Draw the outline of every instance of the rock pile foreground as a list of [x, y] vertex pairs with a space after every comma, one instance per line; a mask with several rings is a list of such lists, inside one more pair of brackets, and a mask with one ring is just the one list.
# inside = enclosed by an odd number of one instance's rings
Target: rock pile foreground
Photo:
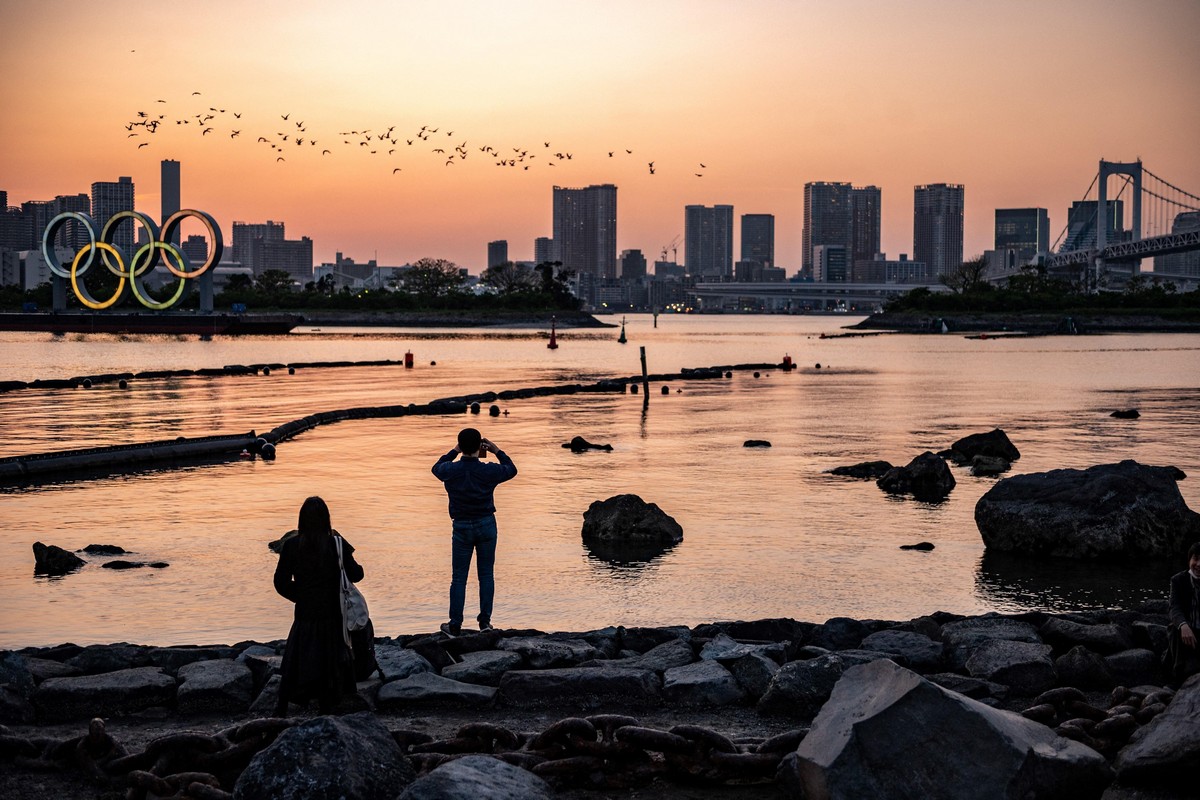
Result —
[[[449, 639], [439, 634], [377, 638], [381, 674], [361, 683], [344, 717], [293, 718], [258, 718], [274, 709], [282, 642], [155, 648], [128, 644], [31, 648], [0, 654], [0, 740], [0, 769], [58, 770], [81, 774], [115, 790], [142, 787], [140, 796], [220, 798], [489, 796], [470, 786], [512, 784], [514, 797], [546, 797], [563, 788], [612, 789], [664, 781], [698, 787], [761, 782], [790, 797], [1087, 797], [1189, 796], [1200, 749], [1200, 677], [1175, 690], [1165, 685], [1159, 661], [1166, 639], [1166, 604], [1158, 601], [1133, 610], [964, 617], [940, 612], [906, 621], [831, 619], [819, 624], [780, 619], [655, 628], [612, 627], [583, 632], [491, 631]], [[213, 735], [172, 733], [129, 753], [104, 733], [104, 718], [150, 714], [170, 718], [223, 713], [234, 724]], [[442, 739], [395, 725], [402, 716], [438, 717], [439, 712], [473, 720]], [[759, 736], [720, 730], [720, 720], [736, 711], [740, 719], [759, 720]], [[45, 726], [77, 720], [83, 735], [61, 741], [43, 735]], [[644, 715], [687, 720], [701, 713], [716, 724], [643, 724]], [[530, 719], [548, 721], [525, 731]]]

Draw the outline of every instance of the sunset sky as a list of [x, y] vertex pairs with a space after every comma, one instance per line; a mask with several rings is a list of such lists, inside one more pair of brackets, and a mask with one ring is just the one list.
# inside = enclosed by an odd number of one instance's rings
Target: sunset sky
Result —
[[[1200, 3], [1196, 0], [717, 2], [290, 2], [0, 0], [6, 74], [0, 89], [0, 184], [11, 204], [89, 192], [91, 182], [133, 176], [139, 209], [159, 216], [159, 161], [170, 157], [182, 163], [183, 205], [210, 211], [229, 235], [233, 221], [285, 221], [289, 238], [312, 237], [317, 264], [336, 253], [395, 266], [427, 256], [448, 258], [479, 273], [489, 240], [508, 239], [511, 259], [530, 259], [535, 237], [551, 235], [552, 186], [618, 185], [618, 249], [639, 248], [652, 260], [683, 228], [685, 204], [733, 204], [735, 213], [775, 214], [777, 262], [791, 273], [799, 268], [805, 181], [846, 181], [883, 188], [883, 248], [890, 256], [912, 252], [912, 186], [936, 182], [965, 183], [967, 257], [991, 247], [994, 208], [1046, 206], [1056, 239], [1071, 201], [1082, 198], [1101, 159], [1144, 162], [1154, 173], [1200, 195]], [[156, 133], [126, 127], [140, 112], [164, 118]], [[390, 129], [397, 144], [349, 133]], [[523, 150], [529, 155], [514, 167], [495, 165]], [[206, 135], [194, 116], [213, 113]], [[469, 155], [446, 166], [457, 145]], [[425, 141], [416, 137], [423, 127], [439, 129]]]

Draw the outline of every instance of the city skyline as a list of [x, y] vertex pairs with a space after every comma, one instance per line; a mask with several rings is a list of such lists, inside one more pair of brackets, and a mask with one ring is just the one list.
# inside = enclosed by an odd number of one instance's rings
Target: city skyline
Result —
[[[85, 193], [92, 183], [133, 177], [140, 211], [159, 209], [160, 161], [182, 162], [182, 205], [210, 209], [222, 222], [278, 220], [314, 242], [314, 261], [332, 261], [336, 251], [393, 264], [443, 256], [479, 272], [488, 241], [508, 240], [513, 260], [531, 259], [534, 240], [552, 233], [552, 187], [615, 184], [622, 191], [615, 250], [641, 249], [651, 260], [683, 230], [686, 205], [720, 206], [775, 216], [776, 262], [791, 274], [802, 266], [803, 184], [826, 180], [882, 189], [881, 248], [891, 259], [912, 251], [913, 188], [934, 183], [965, 184], [964, 256], [991, 249], [995, 208], [1047, 208], [1053, 242], [1066, 224], [1066, 210], [1083, 196], [1099, 159], [1138, 159], [1189, 188], [1200, 184], [1194, 137], [1200, 121], [1199, 61], [1186, 39], [1200, 21], [1200, 5], [1166, 1], [1149, 3], [1019, 2], [984, 9], [939, 3], [751, 3], [734, 14], [726, 4], [697, 2], [562, 8], [555, 4], [518, 3], [499, 18], [471, 6], [452, 23], [435, 4], [353, 4], [338, 13], [309, 3], [213, 4], [202, 11], [119, 2], [100, 9], [69, 1], [0, 9], [15, 63], [39, 63], [38, 81], [9, 78], [0, 90], [5, 107], [21, 110], [0, 120], [0, 148], [16, 155], [0, 172], [11, 203]], [[472, 156], [451, 167], [425, 152], [386, 168], [338, 132], [393, 126], [408, 137], [434, 127], [446, 152], [465, 142]], [[160, 128], [153, 138], [125, 128], [139, 111], [185, 117], [195, 109], [229, 109], [210, 135], [180, 124]], [[321, 143], [308, 158], [267, 159], [252, 130], [275, 136], [300, 120]], [[88, 41], [122, 42], [84, 68], [44, 54], [83, 49]], [[484, 145], [525, 149], [543, 161], [497, 168]], [[163, 40], [126, 22], [155, 8], [157, 23], [188, 34]], [[1110, 113], [1114, 96], [1138, 99], [1138, 113]], [[239, 29], [269, 32], [255, 49], [242, 47]], [[1091, 79], [1079, 81], [1078, 63], [1092, 64]], [[90, 87], [133, 86], [114, 96]], [[915, 59], [921, 49], [938, 51], [939, 59]]]

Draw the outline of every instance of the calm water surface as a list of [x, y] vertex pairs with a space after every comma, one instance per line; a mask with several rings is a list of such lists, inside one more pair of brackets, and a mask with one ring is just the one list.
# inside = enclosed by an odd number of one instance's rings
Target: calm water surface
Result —
[[[497, 625], [583, 630], [610, 624], [655, 625], [782, 616], [819, 622], [834, 615], [903, 619], [941, 609], [960, 613], [1121, 605], [1163, 595], [1173, 564], [1115, 567], [986, 558], [973, 518], [974, 504], [992, 483], [955, 467], [958, 486], [940, 505], [888, 497], [870, 483], [824, 475], [834, 466], [879, 458], [902, 464], [926, 449], [939, 450], [966, 434], [1001, 426], [1022, 452], [1014, 473], [1125, 460], [1176, 465], [1194, 477], [1179, 485], [1191, 508], [1200, 508], [1200, 335], [1148, 335], [972, 340], [953, 335], [819, 339], [854, 318], [749, 316], [661, 317], [633, 316], [623, 346], [613, 330], [568, 331], [553, 352], [538, 331], [308, 330], [270, 338], [133, 337], [0, 333], [0, 380], [70, 377], [97, 373], [298, 361], [400, 359], [412, 349], [418, 366], [275, 371], [269, 376], [134, 381], [129, 389], [27, 390], [0, 395], [0, 456], [212, 433], [260, 432], [307, 413], [357, 406], [424, 402], [444, 396], [632, 375], [639, 372], [638, 345], [646, 346], [650, 371], [795, 358], [800, 370], [737, 374], [729, 381], [673, 381], [669, 397], [654, 386], [646, 414], [639, 395], [580, 395], [509, 401], [506, 417], [426, 417], [341, 422], [281, 444], [278, 461], [229, 463], [0, 491], [0, 647], [121, 640], [157, 644], [280, 638], [288, 631], [291, 607], [270, 588], [275, 558], [265, 545], [293, 526], [302, 499], [320, 493], [367, 571], [363, 587], [380, 635], [429, 631], [445, 620], [450, 556], [445, 494], [428, 470], [468, 421], [512, 454], [521, 474], [498, 490]], [[686, 538], [674, 549], [639, 561], [607, 559], [581, 543], [582, 514], [591, 502], [627, 491], [656, 503], [680, 522]], [[73, 549], [95, 542], [122, 545], [140, 560], [171, 562], [165, 570], [110, 571], [93, 564], [60, 580], [34, 577], [31, 544], [39, 540]], [[573, 454], [560, 446], [575, 435], [613, 444], [614, 451]], [[1109, 412], [1132, 406], [1143, 412], [1138, 421], [1113, 420]], [[935, 542], [929, 553], [899, 551], [899, 544]], [[770, 450], [741, 447], [751, 437], [772, 441]]]

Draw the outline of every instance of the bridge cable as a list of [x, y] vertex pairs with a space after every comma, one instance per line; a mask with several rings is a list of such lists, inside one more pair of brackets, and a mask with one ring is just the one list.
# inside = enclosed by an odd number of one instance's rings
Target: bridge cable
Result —
[[1169, 187], [1194, 200], [1200, 201], [1200, 197], [1180, 188], [1163, 179], [1143, 166], [1143, 171], [1155, 179]]
[[[1059, 247], [1063, 242], [1069, 230], [1071, 220], [1068, 212], [1068, 219], [1062, 230], [1051, 248], [1052, 251], [1058, 251]], [[1083, 200], [1081, 202], [1086, 200], [1091, 193], [1099, 177], [1098, 171], [1094, 176], [1088, 188], [1085, 192]]]

